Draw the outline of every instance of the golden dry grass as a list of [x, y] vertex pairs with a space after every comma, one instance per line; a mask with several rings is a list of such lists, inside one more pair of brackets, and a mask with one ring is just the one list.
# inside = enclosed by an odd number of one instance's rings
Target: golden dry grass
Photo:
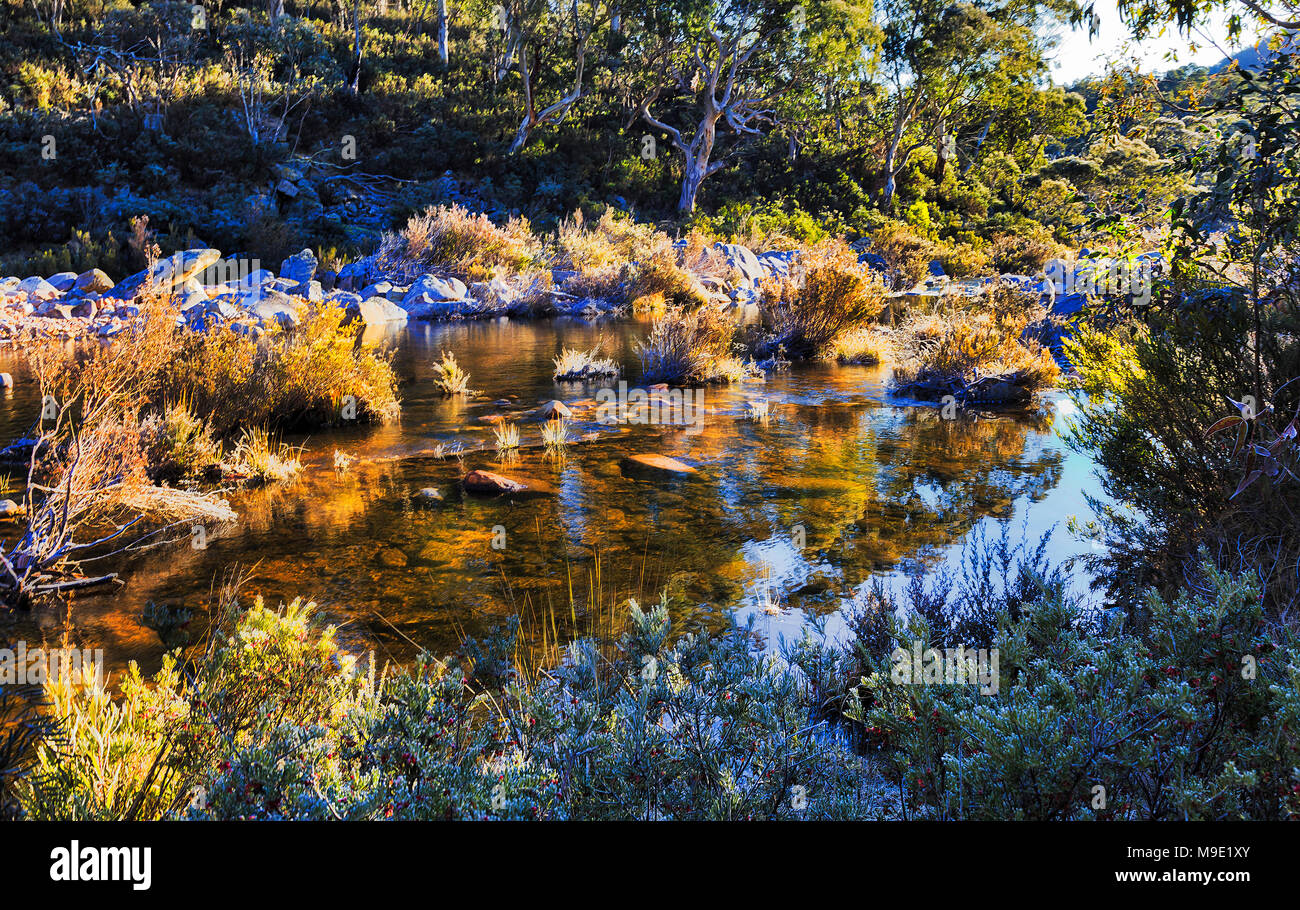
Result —
[[675, 307], [655, 322], [648, 337], [637, 345], [645, 381], [673, 383], [712, 383], [741, 381], [751, 375], [751, 369], [730, 351], [736, 326], [724, 313], [708, 308], [687, 311]]
[[235, 472], [246, 478], [261, 482], [283, 482], [289, 480], [301, 470], [300, 449], [281, 442], [264, 429], [251, 428], [244, 431], [236, 445], [231, 460]]
[[498, 451], [502, 453], [519, 448], [520, 440], [520, 434], [518, 424], [511, 422], [504, 422], [494, 427], [495, 446]]
[[448, 397], [470, 393], [469, 385], [470, 375], [460, 367], [453, 352], [443, 351], [439, 362], [434, 364], [434, 385], [442, 395]]
[[665, 243], [668, 238], [651, 225], [637, 222], [630, 217], [606, 211], [596, 223], [588, 225], [581, 214], [581, 210], [560, 224], [555, 239], [556, 254], [553, 264], [557, 267], [586, 273], [613, 268], [617, 270], [627, 263], [640, 260]]
[[636, 264], [626, 282], [626, 295], [629, 300], [658, 296], [668, 305], [691, 308], [704, 306], [709, 300], [707, 292], [697, 275], [683, 266], [683, 258], [664, 237], [664, 243], [658, 245]]
[[612, 359], [599, 357], [601, 345], [599, 342], [589, 350], [563, 348], [560, 354], [553, 358], [554, 367], [553, 378], [557, 381], [577, 381], [592, 379], [617, 377], [621, 372], [621, 367]]
[[431, 270], [454, 272], [473, 279], [492, 277], [502, 271], [521, 272], [539, 260], [541, 248], [526, 218], [513, 217], [503, 226], [496, 225], [485, 214], [473, 214], [461, 205], [433, 207], [409, 219], [407, 225], [398, 233], [385, 235], [376, 256], [377, 267], [386, 274], [405, 279], [413, 279]]
[[874, 328], [860, 328], [837, 337], [832, 348], [835, 357], [840, 363], [866, 365], [877, 365], [891, 358], [892, 340], [884, 331]]
[[765, 322], [786, 352], [797, 357], [824, 356], [834, 352], [837, 339], [863, 330], [879, 316], [885, 307], [884, 287], [858, 263], [856, 254], [843, 241], [824, 241], [804, 251], [788, 277], [765, 283], [759, 299]]
[[994, 376], [1007, 377], [1024, 388], [1037, 390], [1055, 383], [1061, 372], [1050, 351], [1031, 340], [1022, 340], [1022, 333], [1029, 320], [1023, 315], [998, 315], [992, 312], [954, 314], [947, 322], [934, 314], [905, 325], [900, 333], [900, 359], [895, 368], [895, 381], [900, 384], [967, 385], [983, 377]]

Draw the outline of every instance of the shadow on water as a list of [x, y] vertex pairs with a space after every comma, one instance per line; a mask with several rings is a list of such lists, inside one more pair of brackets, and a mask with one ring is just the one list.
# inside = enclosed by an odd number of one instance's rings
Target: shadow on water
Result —
[[[1019, 521], [1033, 537], [1086, 508], [1081, 491], [1097, 487], [1088, 462], [1065, 451], [1048, 417], [969, 415], [945, 421], [935, 409], [890, 403], [884, 369], [817, 364], [769, 375], [768, 381], [706, 391], [702, 427], [602, 426], [592, 421], [595, 385], [553, 383], [551, 359], [562, 347], [602, 345], [604, 353], [625, 365], [631, 385], [639, 380], [634, 344], [647, 326], [558, 321], [414, 325], [391, 338], [403, 384], [403, 416], [398, 424], [323, 432], [299, 439], [307, 448], [305, 472], [291, 485], [243, 491], [231, 498], [238, 522], [209, 532], [205, 550], [180, 543], [134, 556], [124, 568], [125, 586], [110, 595], [83, 596], [74, 606], [78, 638], [103, 648], [111, 668], [135, 658], [150, 670], [162, 654], [156, 638], [137, 618], [147, 600], [199, 607], [229, 566], [252, 568], [250, 589], [273, 601], [312, 597], [358, 643], [403, 661], [420, 646], [441, 654], [517, 612], [532, 635], [545, 627], [562, 640], [593, 612], [669, 592], [677, 622], [722, 625], [732, 612], [761, 614], [771, 632], [793, 631], [808, 614], [832, 613], [875, 576], [948, 561], [973, 529], [985, 522]], [[591, 435], [558, 459], [541, 452], [536, 406], [553, 398], [577, 405], [570, 438]], [[536, 483], [546, 494], [517, 499], [464, 497], [456, 485], [461, 473], [478, 467]], [[688, 478], [648, 480], [623, 476], [620, 459], [638, 453], [666, 454], [699, 468]], [[445, 400], [432, 389], [432, 363], [442, 349], [454, 351], [478, 393], [467, 399]], [[0, 403], [0, 430], [9, 439], [25, 430], [39, 403], [28, 382]], [[524, 449], [503, 464], [491, 449], [491, 416], [518, 419]], [[469, 450], [462, 460], [424, 455], [438, 444]], [[766, 421], [745, 416], [750, 398], [770, 402]], [[58, 624], [53, 615], [24, 619], [31, 635]], [[1058, 531], [1053, 552], [1059, 560], [1080, 548]], [[333, 469], [335, 449], [360, 458], [346, 472]], [[428, 506], [418, 491], [439, 488], [445, 500]]]

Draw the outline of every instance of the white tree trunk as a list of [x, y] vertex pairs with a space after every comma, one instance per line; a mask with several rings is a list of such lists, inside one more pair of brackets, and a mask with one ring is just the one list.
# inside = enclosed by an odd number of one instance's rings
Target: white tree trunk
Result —
[[685, 171], [678, 206], [678, 212], [688, 214], [693, 212], [695, 208], [699, 189], [704, 179], [716, 170], [710, 163], [711, 156], [715, 140], [717, 122], [722, 113], [710, 111], [702, 121], [691, 144], [689, 151], [685, 153]]
[[886, 212], [892, 209], [894, 195], [896, 191], [896, 179], [898, 168], [898, 154], [907, 120], [906, 116], [901, 108], [895, 117], [894, 125], [884, 162], [885, 182], [882, 198], [882, 207]]
[[438, 0], [438, 51], [441, 63], [445, 68], [449, 62], [448, 28], [449, 24], [447, 9], [447, 0]]
[[699, 188], [703, 180], [704, 174], [693, 160], [688, 160], [677, 210], [681, 213], [689, 214], [694, 211]]

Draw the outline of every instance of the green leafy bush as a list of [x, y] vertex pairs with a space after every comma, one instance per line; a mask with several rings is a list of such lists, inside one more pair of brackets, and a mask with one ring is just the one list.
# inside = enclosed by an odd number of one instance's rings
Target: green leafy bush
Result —
[[[1257, 587], [1207, 566], [1196, 588], [1167, 600], [1150, 591], [1135, 621], [1124, 624], [1116, 614], [1082, 614], [1061, 573], [1048, 572], [1032, 554], [1011, 563], [1000, 588], [981, 584], [955, 591], [943, 583], [911, 590], [911, 621], [904, 625], [893, 614], [903, 604], [882, 593], [853, 624], [866, 671], [850, 694], [846, 713], [870, 748], [878, 750], [909, 811], [925, 817], [1009, 820], [1295, 818], [1300, 812], [1300, 697], [1296, 641], [1288, 635], [1275, 645], [1261, 610]], [[966, 684], [899, 684], [891, 678], [890, 648], [910, 649], [915, 640], [921, 649], [965, 646], [997, 649], [999, 683], [995, 695]]]

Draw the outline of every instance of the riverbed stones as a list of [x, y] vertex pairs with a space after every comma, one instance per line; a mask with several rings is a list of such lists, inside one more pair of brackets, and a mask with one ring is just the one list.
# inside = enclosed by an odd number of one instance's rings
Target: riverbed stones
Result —
[[424, 275], [408, 288], [401, 298], [401, 306], [414, 318], [436, 318], [457, 315], [472, 307], [474, 303], [468, 296], [468, 291], [464, 283], [455, 278], [443, 278], [431, 275]]
[[0, 501], [0, 520], [16, 518], [22, 514], [23, 510], [19, 504], [9, 499], [4, 499]]
[[274, 283], [277, 277], [274, 273], [267, 269], [259, 268], [251, 272], [235, 283], [234, 287], [243, 290], [257, 290]]
[[146, 269], [127, 278], [114, 287], [110, 293], [119, 299], [130, 300], [147, 287], [162, 291], [170, 290], [212, 265], [221, 257], [220, 251], [215, 249], [193, 249], [176, 253], [156, 263], [152, 269]]
[[416, 559], [421, 563], [432, 566], [445, 566], [453, 561], [446, 544], [439, 541], [429, 541], [420, 550]]
[[776, 277], [784, 277], [788, 276], [791, 263], [799, 256], [799, 251], [795, 250], [773, 251], [758, 254], [757, 259], [768, 275]]
[[301, 320], [301, 303], [281, 293], [272, 291], [263, 294], [262, 299], [249, 308], [250, 312], [260, 320], [263, 325], [268, 325], [274, 323], [286, 328], [298, 325]]
[[307, 296], [310, 283], [314, 279], [318, 263], [315, 254], [309, 249], [304, 249], [283, 261], [280, 271], [279, 276], [295, 283], [289, 289], [289, 293]]
[[562, 402], [558, 400], [551, 400], [541, 406], [538, 411], [538, 415], [542, 421], [549, 421], [565, 419], [570, 419], [574, 416], [572, 410]]
[[386, 548], [381, 550], [377, 553], [375, 558], [379, 565], [385, 568], [402, 568], [407, 566], [409, 560], [405, 552], [395, 548]]
[[526, 484], [492, 472], [475, 470], [468, 473], [462, 480], [463, 487], [467, 492], [489, 495], [523, 492], [528, 488]]
[[73, 284], [73, 289], [85, 293], [101, 294], [113, 288], [114, 282], [104, 271], [94, 268], [77, 275]]
[[47, 300], [60, 296], [60, 291], [40, 276], [32, 276], [25, 279], [19, 284], [17, 289], [30, 297], [34, 297], [40, 300]]
[[973, 404], [1003, 405], [1027, 401], [1031, 396], [1030, 391], [1023, 386], [1006, 378], [985, 377], [967, 386], [962, 397], [964, 401]]
[[1051, 315], [1064, 317], [1078, 314], [1087, 304], [1087, 297], [1083, 294], [1062, 294], [1053, 298], [1050, 308]]
[[752, 250], [747, 247], [737, 244], [718, 243], [715, 248], [722, 254], [728, 267], [740, 273], [746, 281], [753, 282], [767, 277], [767, 273]]
[[78, 277], [76, 272], [68, 271], [64, 271], [51, 276], [47, 279], [48, 283], [62, 293], [64, 293], [72, 289]]
[[345, 265], [338, 273], [335, 284], [338, 289], [348, 291], [354, 291], [364, 284], [369, 268], [369, 261], [365, 259]]
[[377, 325], [384, 325], [396, 322], [405, 322], [408, 317], [407, 312], [396, 304], [382, 297], [375, 296], [346, 307], [349, 314], [349, 319], [360, 319], [366, 326]]
[[657, 454], [636, 454], [624, 457], [620, 462], [620, 469], [625, 476], [649, 479], [660, 479], [690, 476], [697, 473], [697, 469], [669, 456]]

